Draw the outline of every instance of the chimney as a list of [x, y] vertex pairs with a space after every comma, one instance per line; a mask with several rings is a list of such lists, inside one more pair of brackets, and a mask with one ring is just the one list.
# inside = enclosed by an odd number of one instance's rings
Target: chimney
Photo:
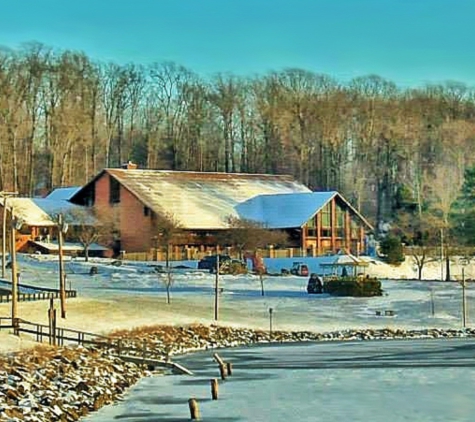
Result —
[[137, 164], [134, 163], [130, 161], [129, 161], [126, 163], [122, 164], [121, 168], [123, 169], [130, 170], [137, 169]]

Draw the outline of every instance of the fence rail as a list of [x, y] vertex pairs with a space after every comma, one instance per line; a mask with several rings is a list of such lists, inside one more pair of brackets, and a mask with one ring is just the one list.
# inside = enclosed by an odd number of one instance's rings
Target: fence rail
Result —
[[[259, 249], [258, 254], [263, 258], [287, 258], [310, 257], [315, 256], [315, 250], [306, 250], [302, 248], [288, 248], [282, 249], [266, 248], [264, 249]], [[216, 249], [211, 249], [207, 251], [202, 251], [196, 248], [178, 248], [171, 251], [170, 252], [168, 257], [170, 261], [199, 260], [208, 255], [212, 255], [216, 253]], [[130, 252], [122, 251], [121, 255], [121, 259], [132, 261], [166, 261], [166, 254], [162, 251], [154, 251], [153, 249], [149, 251], [139, 252]], [[232, 248], [223, 248], [218, 252], [227, 254], [237, 258], [239, 257], [239, 252], [231, 249]]]
[[0, 317], [0, 329], [5, 328], [13, 328], [12, 319], [11, 317]]
[[[30, 301], [47, 300], [52, 298], [55, 299], [60, 297], [60, 292], [56, 290], [50, 290], [45, 292], [31, 293], [18, 293], [18, 301]], [[11, 302], [12, 298], [11, 292], [6, 294], [0, 294], [0, 303], [6, 303]], [[73, 298], [77, 297], [77, 290], [66, 290], [66, 298]]]

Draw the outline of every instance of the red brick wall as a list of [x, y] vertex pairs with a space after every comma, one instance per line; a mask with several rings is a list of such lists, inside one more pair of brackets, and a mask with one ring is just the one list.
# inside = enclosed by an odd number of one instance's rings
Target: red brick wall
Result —
[[121, 185], [120, 190], [120, 203], [114, 204], [109, 204], [109, 195], [110, 177], [106, 172], [95, 182], [95, 205], [99, 210], [117, 218], [120, 231], [121, 249], [127, 252], [144, 252], [150, 249], [153, 235], [151, 223], [151, 215], [144, 216], [144, 205], [133, 195]]
[[151, 215], [144, 216], [144, 205], [133, 195], [127, 190], [121, 186], [120, 197], [120, 216], [121, 248], [127, 252], [141, 252], [149, 250], [151, 246], [153, 234], [151, 224], [152, 220]]

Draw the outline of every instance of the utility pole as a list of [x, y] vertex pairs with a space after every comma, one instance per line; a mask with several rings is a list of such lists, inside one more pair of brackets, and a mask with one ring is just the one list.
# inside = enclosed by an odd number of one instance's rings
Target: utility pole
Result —
[[467, 316], [466, 296], [466, 288], [465, 275], [464, 271], [465, 269], [466, 268], [462, 267], [462, 325], [464, 329], [466, 328]]
[[12, 324], [15, 325], [16, 323], [15, 319], [18, 318], [18, 273], [16, 255], [16, 230], [21, 228], [23, 221], [20, 219], [14, 217], [14, 213], [13, 208], [10, 209], [11, 215], [11, 272], [12, 294], [12, 306], [11, 310]]
[[440, 251], [441, 269], [441, 281], [444, 281], [443, 273], [444, 263], [444, 256], [443, 243], [444, 239], [443, 234], [443, 228], [441, 228], [440, 231], [441, 244], [440, 245]]
[[216, 267], [215, 288], [215, 296], [214, 313], [214, 317], [215, 321], [218, 321], [218, 317], [219, 297], [219, 280], [220, 264], [219, 255], [217, 252], [216, 259]]
[[459, 263], [462, 267], [462, 279], [461, 283], [462, 289], [462, 326], [465, 330], [467, 323], [467, 306], [466, 289], [465, 270], [465, 266], [469, 264], [469, 259], [465, 258], [460, 258]]
[[63, 214], [58, 214], [58, 231], [59, 265], [59, 287], [60, 291], [61, 313], [61, 317], [66, 319], [66, 305], [65, 282], [64, 268], [63, 253], [63, 234], [67, 232], [68, 225], [64, 223]]
[[7, 192], [1, 191], [0, 196], [3, 200], [3, 207], [2, 230], [2, 278], [5, 279], [6, 273], [6, 252], [7, 246], [6, 248], [7, 218], [7, 199], [18, 194], [15, 192]]

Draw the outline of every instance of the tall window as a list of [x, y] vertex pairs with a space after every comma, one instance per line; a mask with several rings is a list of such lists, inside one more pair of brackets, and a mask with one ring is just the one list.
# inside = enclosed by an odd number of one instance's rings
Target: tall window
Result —
[[321, 212], [322, 220], [322, 231], [321, 233], [322, 237], [331, 237], [331, 202], [328, 202], [323, 208]]
[[336, 206], [336, 236], [342, 238], [344, 237], [345, 215], [345, 211], [341, 208], [338, 206]]
[[120, 183], [114, 178], [110, 176], [109, 179], [110, 184], [109, 201], [111, 204], [115, 204], [120, 202]]
[[358, 239], [359, 235], [359, 225], [357, 221], [353, 218], [351, 218], [351, 238], [354, 239]]
[[307, 230], [307, 236], [310, 237], [316, 237], [316, 223], [315, 216], [314, 216], [308, 220], [306, 224]]

